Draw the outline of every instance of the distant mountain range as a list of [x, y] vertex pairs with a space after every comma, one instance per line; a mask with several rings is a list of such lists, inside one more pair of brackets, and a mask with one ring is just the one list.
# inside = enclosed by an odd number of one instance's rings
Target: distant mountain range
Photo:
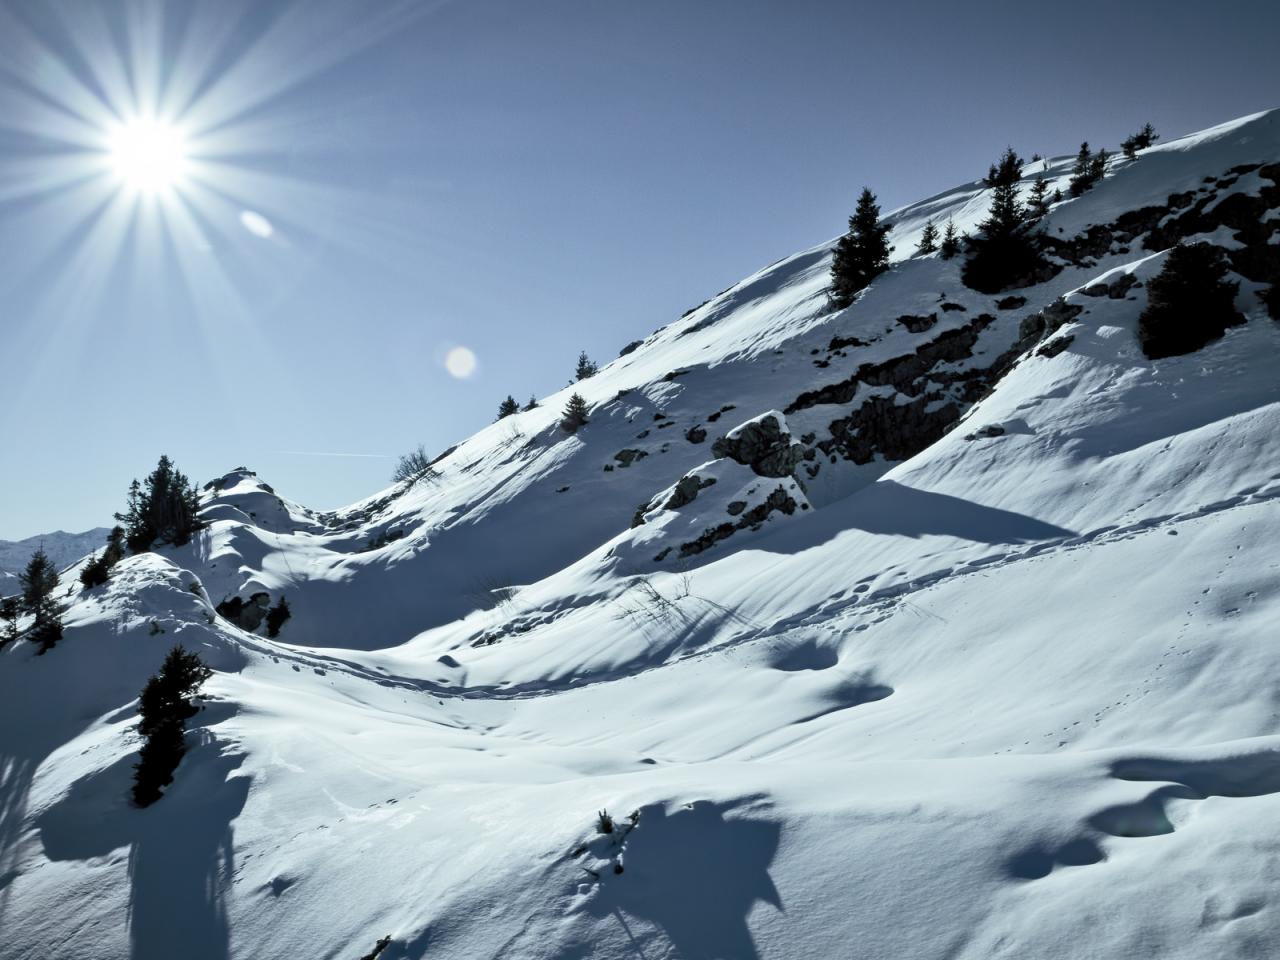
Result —
[[101, 548], [110, 529], [102, 526], [79, 533], [60, 531], [33, 536], [19, 541], [0, 540], [0, 584], [5, 584], [10, 578], [14, 579], [41, 545], [55, 566], [61, 569], [90, 553]]

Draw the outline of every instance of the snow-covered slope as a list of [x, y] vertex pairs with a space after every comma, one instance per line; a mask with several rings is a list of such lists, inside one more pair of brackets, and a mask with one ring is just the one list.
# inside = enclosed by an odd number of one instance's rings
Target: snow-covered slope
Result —
[[[70, 596], [66, 638], [42, 658], [23, 642], [0, 651], [0, 909], [8, 957], [362, 957], [389, 936], [382, 958], [423, 957], [939, 958], [1266, 957], [1280, 952], [1280, 707], [1275, 680], [1280, 663], [1280, 330], [1256, 295], [1280, 278], [1280, 113], [1271, 111], [1147, 150], [1044, 218], [1057, 272], [1042, 283], [989, 297], [962, 286], [959, 259], [908, 258], [928, 217], [973, 230], [990, 198], [977, 181], [892, 214], [898, 262], [844, 312], [825, 310], [829, 241], [764, 269], [658, 331], [576, 388], [588, 400], [590, 423], [571, 435], [557, 424], [570, 389], [465, 440], [438, 460], [439, 479], [390, 490], [330, 515], [289, 502], [244, 468], [211, 482], [204, 495], [205, 529], [191, 545], [125, 559], [106, 586]], [[1133, 335], [1146, 284], [1176, 240], [1206, 237], [1230, 252], [1247, 322], [1189, 356], [1147, 362]], [[198, 650], [217, 670], [173, 788], [148, 810], [128, 806], [137, 691], [175, 641]], [[215, 607], [261, 593], [288, 598], [293, 614], [275, 641], [228, 622]], [[1065, 189], [1068, 158], [1029, 165]], [[595, 830], [601, 808], [617, 819], [611, 834]]]

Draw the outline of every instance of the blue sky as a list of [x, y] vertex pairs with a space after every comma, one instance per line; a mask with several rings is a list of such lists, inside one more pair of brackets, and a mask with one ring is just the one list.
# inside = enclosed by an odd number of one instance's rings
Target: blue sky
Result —
[[[1280, 3], [1073, 3], [571, 2], [197, 2], [182, 4], [0, 0], [0, 539], [109, 523], [131, 477], [145, 475], [163, 451], [199, 482], [244, 463], [289, 497], [321, 509], [347, 503], [384, 487], [396, 454], [420, 442], [437, 451], [490, 421], [503, 396], [543, 395], [564, 385], [582, 348], [601, 361], [761, 265], [839, 233], [862, 184], [876, 190], [886, 210], [980, 175], [1008, 142], [1024, 153], [1072, 153], [1081, 140], [1112, 146], [1147, 120], [1169, 137], [1280, 104]], [[133, 196], [106, 154], [112, 125], [164, 110], [187, 136], [188, 178], [167, 193]], [[479, 361], [470, 378], [451, 377], [442, 358], [464, 345]]]

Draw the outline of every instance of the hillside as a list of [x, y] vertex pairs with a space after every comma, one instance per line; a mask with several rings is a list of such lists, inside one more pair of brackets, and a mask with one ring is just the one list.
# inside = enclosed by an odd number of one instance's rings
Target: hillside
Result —
[[[764, 268], [632, 346], [597, 374], [463, 440], [436, 461], [438, 476], [326, 514], [290, 501], [245, 467], [208, 482], [201, 497], [205, 528], [192, 543], [127, 558], [92, 592], [65, 574], [67, 635], [44, 657], [23, 641], [0, 650], [0, 914], [8, 957], [352, 958], [420, 957], [797, 959], [849, 955], [915, 960], [1267, 957], [1280, 952], [1280, 729], [1280, 556], [1280, 327], [1258, 296], [1280, 280], [1280, 112], [1272, 110], [1113, 160], [1102, 182], [1043, 217], [1053, 275], [991, 296], [963, 286], [961, 257], [911, 256], [928, 218], [975, 233], [991, 194], [978, 180], [891, 213], [894, 265], [844, 311], [826, 309], [830, 240]], [[1180, 239], [1221, 246], [1231, 263], [1243, 322], [1193, 354], [1148, 361], [1134, 335], [1150, 281]], [[176, 641], [216, 669], [173, 787], [150, 809], [129, 806], [138, 691]], [[228, 599], [257, 610], [283, 595], [293, 614], [273, 640], [253, 615], [227, 620]], [[1066, 195], [1072, 157], [1028, 163], [1023, 188], [1041, 174]], [[571, 435], [558, 422], [574, 389], [587, 400], [589, 423]], [[618, 825], [597, 834], [601, 809]]]

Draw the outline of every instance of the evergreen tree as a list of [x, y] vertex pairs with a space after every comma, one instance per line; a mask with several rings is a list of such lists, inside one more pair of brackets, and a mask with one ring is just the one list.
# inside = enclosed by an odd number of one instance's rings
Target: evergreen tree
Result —
[[917, 255], [924, 255], [937, 251], [938, 229], [930, 218], [926, 223], [921, 235], [917, 250]]
[[509, 394], [500, 404], [498, 411], [497, 419], [499, 420], [519, 412], [520, 408], [518, 402]]
[[79, 578], [84, 588], [89, 589], [106, 583], [109, 575], [109, 569], [101, 556], [94, 554], [90, 560], [81, 570]]
[[590, 359], [585, 351], [581, 351], [575, 369], [575, 380], [580, 381], [595, 375], [598, 371], [598, 365]]
[[586, 402], [583, 397], [575, 392], [570, 397], [563, 412], [561, 426], [565, 432], [572, 433], [588, 423]]
[[1028, 229], [1026, 212], [1019, 198], [1019, 186], [1022, 175], [1023, 161], [1010, 146], [991, 168], [987, 179], [992, 188], [992, 196], [987, 218], [980, 225], [980, 236], [967, 239], [968, 253], [962, 275], [963, 282], [971, 288], [987, 293], [995, 293], [1015, 285], [1030, 282], [1044, 262], [1040, 254], [1040, 236]]
[[527, 411], [535, 409], [539, 406], [536, 397], [531, 395], [529, 400], [522, 410]]
[[1129, 159], [1135, 159], [1137, 151], [1152, 146], [1159, 137], [1151, 123], [1146, 123], [1138, 132], [1122, 142], [1122, 149], [1125, 156]]
[[1048, 182], [1042, 174], [1034, 180], [1029, 196], [1028, 205], [1028, 214], [1034, 217], [1040, 217], [1047, 213], [1049, 205], [1047, 197]]
[[842, 309], [850, 305], [857, 293], [871, 283], [873, 279], [888, 268], [888, 257], [893, 248], [887, 244], [886, 237], [892, 226], [880, 223], [876, 196], [865, 187], [860, 196], [855, 212], [849, 219], [849, 231], [838, 241], [834, 251], [828, 300], [832, 309]]
[[1010, 146], [1001, 157], [998, 165], [993, 165], [988, 179], [993, 191], [988, 217], [979, 227], [989, 240], [1012, 235], [1023, 222], [1025, 212], [1019, 198], [1019, 183], [1021, 178], [1023, 162]]
[[1092, 172], [1092, 156], [1088, 142], [1086, 141], [1082, 143], [1073, 166], [1073, 172], [1070, 182], [1070, 193], [1072, 197], [1078, 197], [1082, 195], [1093, 185]]
[[139, 697], [139, 732], [145, 739], [140, 752], [140, 760], [135, 766], [134, 802], [142, 808], [161, 798], [163, 788], [172, 782], [173, 774], [185, 752], [184, 728], [186, 720], [199, 711], [191, 700], [213, 672], [195, 653], [189, 653], [180, 645], [173, 648], [167, 656], [159, 673], [150, 678]]
[[61, 639], [63, 630], [61, 618], [62, 609], [53, 596], [58, 583], [58, 573], [41, 547], [31, 558], [19, 578], [21, 590], [20, 601], [22, 609], [33, 617], [30, 638], [39, 645], [39, 654], [43, 654]]
[[1105, 149], [1101, 149], [1091, 157], [1088, 168], [1089, 186], [1091, 186], [1102, 180], [1105, 174], [1106, 164], [1109, 156]]
[[198, 517], [198, 495], [194, 488], [167, 456], [161, 456], [156, 469], [147, 477], [145, 487], [135, 479], [129, 489], [127, 508], [125, 512], [116, 514], [116, 519], [124, 525], [126, 539], [129, 549], [136, 553], [148, 550], [158, 542], [180, 546], [188, 542], [192, 533], [202, 527]]
[[84, 587], [88, 589], [106, 583], [111, 569], [123, 558], [125, 550], [124, 540], [125, 532], [121, 526], [115, 526], [109, 533], [106, 546], [101, 556], [97, 555], [81, 570], [80, 579]]
[[1230, 266], [1221, 249], [1205, 243], [1179, 244], [1170, 250], [1160, 273], [1147, 283], [1148, 305], [1139, 318], [1138, 337], [1145, 355], [1151, 359], [1188, 354], [1223, 336], [1227, 327], [1243, 323], [1244, 319], [1235, 309], [1234, 301], [1239, 284], [1225, 279]]
[[940, 251], [942, 258], [948, 260], [952, 258], [959, 252], [960, 246], [959, 239], [953, 222], [949, 217], [940, 245]]
[[0, 632], [0, 648], [17, 639], [19, 635], [18, 622], [21, 615], [21, 604], [18, 596], [11, 596], [0, 599], [0, 617], [4, 622], [3, 628]]

